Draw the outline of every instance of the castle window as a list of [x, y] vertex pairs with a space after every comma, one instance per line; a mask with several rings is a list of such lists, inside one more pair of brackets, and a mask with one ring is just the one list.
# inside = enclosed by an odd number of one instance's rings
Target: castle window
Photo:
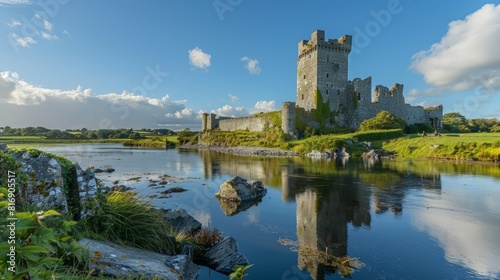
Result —
[[340, 95], [340, 90], [337, 90], [337, 94]]
[[362, 100], [361, 99], [361, 95], [358, 93], [357, 92], [358, 97], [358, 101]]
[[327, 73], [326, 75], [327, 79], [329, 77], [329, 73]]
[[326, 59], [327, 63], [329, 60], [329, 56], [327, 56]]
[[303, 78], [306, 79], [306, 75], [304, 75]]
[[327, 94], [329, 94], [329, 90], [327, 88], [326, 93]]
[[302, 94], [301, 97], [302, 100], [304, 100], [304, 94]]

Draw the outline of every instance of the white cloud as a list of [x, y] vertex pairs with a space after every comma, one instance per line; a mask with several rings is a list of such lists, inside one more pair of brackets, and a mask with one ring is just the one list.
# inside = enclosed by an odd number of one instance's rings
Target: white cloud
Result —
[[249, 71], [250, 74], [258, 75], [261, 71], [261, 69], [259, 66], [259, 61], [255, 59], [251, 59], [245, 56], [241, 58], [241, 61], [246, 62], [245, 68]]
[[237, 96], [233, 95], [230, 93], [228, 95], [230, 99], [231, 102], [233, 103], [238, 101], [239, 99]]
[[250, 115], [248, 111], [243, 107], [233, 107], [230, 105], [224, 105], [223, 107], [213, 110], [210, 112], [219, 116], [232, 117], [243, 117], [248, 116]]
[[257, 109], [261, 109], [267, 111], [271, 111], [276, 110], [276, 102], [274, 101], [259, 101], [255, 104], [255, 108]]
[[197, 68], [204, 69], [208, 69], [206, 68], [210, 67], [211, 61], [211, 55], [202, 51], [202, 50], [197, 47], [196, 48], [189, 51], [189, 59], [191, 64]]
[[0, 0], [0, 5], [24, 5], [29, 4], [32, 2], [29, 0]]
[[68, 30], [65, 30], [61, 33], [68, 36], [72, 36], [71, 35]]
[[44, 29], [46, 29], [48, 31], [52, 31], [53, 27], [53, 24], [48, 21], [44, 19], [43, 21]]
[[193, 130], [201, 129], [201, 119], [193, 110], [178, 102], [171, 101], [168, 95], [161, 98], [155, 98], [139, 95], [124, 91], [120, 94], [116, 93], [111, 93], [100, 95], [94, 94], [91, 89], [84, 89], [80, 87], [70, 90], [51, 89], [34, 86], [20, 79], [15, 72], [0, 72], [0, 120], [6, 122], [1, 125], [9, 125], [13, 127], [41, 126], [60, 129], [88, 127], [93, 129], [100, 128], [118, 128], [122, 127], [133, 128], [153, 128], [159, 126], [176, 127], [180, 129], [188, 126]]
[[56, 35], [50, 34], [44, 31], [41, 31], [40, 34], [41, 37], [48, 40], [56, 40], [59, 38]]
[[16, 34], [14, 33], [11, 35], [14, 40], [19, 46], [26, 47], [31, 47], [29, 46], [35, 44], [38, 42], [31, 37], [20, 37]]
[[273, 111], [277, 110], [275, 105], [275, 101], [258, 101], [253, 108], [249, 108], [247, 109], [243, 107], [234, 107], [230, 105], [224, 105], [223, 107], [210, 111], [218, 116], [233, 117], [244, 117], [252, 115], [257, 113]]
[[416, 53], [412, 58], [412, 63], [411, 67], [423, 75], [426, 82], [433, 87], [440, 93], [447, 91], [464, 91], [479, 86], [496, 85], [495, 91], [500, 89], [500, 51], [500, 5], [487, 4], [464, 19], [451, 22], [447, 33], [440, 42], [433, 45], [427, 50]]
[[9, 23], [7, 23], [8, 26], [12, 28], [19, 26], [21, 26], [21, 22], [17, 20], [13, 20]]

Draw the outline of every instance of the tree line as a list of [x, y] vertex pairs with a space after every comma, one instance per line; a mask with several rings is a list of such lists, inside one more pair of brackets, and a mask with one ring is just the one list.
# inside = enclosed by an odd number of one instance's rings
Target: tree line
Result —
[[90, 130], [85, 128], [79, 129], [68, 129], [64, 130], [54, 129], [48, 129], [44, 127], [39, 127], [12, 128], [6, 125], [0, 135], [11, 136], [36, 136], [54, 139], [142, 139], [146, 135], [162, 136], [169, 135], [177, 135], [177, 133], [168, 129], [144, 129], [137, 130], [121, 128], [117, 129], [104, 129]]
[[[458, 112], [452, 112], [443, 115], [441, 132], [454, 133], [481, 132], [500, 132], [500, 120], [494, 118], [488, 119], [484, 118], [472, 119], [468, 119]], [[405, 133], [409, 134], [416, 133], [421, 133], [422, 131], [431, 132], [437, 129], [431, 127], [429, 124], [413, 124], [409, 125], [401, 118], [386, 111], [381, 111], [373, 118], [362, 121], [359, 131], [392, 129], [403, 129]]]

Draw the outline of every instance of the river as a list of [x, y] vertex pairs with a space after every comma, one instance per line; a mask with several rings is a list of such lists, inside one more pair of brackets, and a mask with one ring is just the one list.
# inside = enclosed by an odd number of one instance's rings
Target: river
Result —
[[[177, 150], [133, 149], [114, 144], [48, 145], [40, 149], [78, 161], [82, 167], [92, 164], [97, 168], [110, 166], [117, 170], [112, 174], [96, 174], [107, 186], [117, 179], [121, 184], [131, 187], [141, 195], [150, 198], [155, 206], [165, 208], [183, 208], [206, 226], [216, 227], [227, 236], [232, 236], [238, 241], [240, 250], [253, 265], [247, 272], [249, 276], [244, 279], [336, 279], [349, 276], [322, 262], [320, 255], [348, 256], [365, 265], [351, 273], [353, 279], [500, 279], [500, 165], [459, 162], [434, 162], [414, 160], [384, 160], [374, 161], [359, 159], [341, 161], [304, 158], [269, 158], [243, 157], [202, 150]], [[223, 210], [214, 195], [222, 183], [235, 175], [254, 180], [261, 180], [269, 190], [261, 202], [247, 209]], [[229, 279], [207, 268], [202, 268], [198, 279]], [[150, 181], [166, 174], [177, 178], [166, 186], [153, 186]], [[189, 190], [164, 197], [159, 192], [175, 185]]]

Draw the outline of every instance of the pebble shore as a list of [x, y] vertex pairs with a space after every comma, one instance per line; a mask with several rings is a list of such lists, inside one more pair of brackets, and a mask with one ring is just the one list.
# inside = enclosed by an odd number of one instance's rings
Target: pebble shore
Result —
[[194, 149], [205, 149], [219, 152], [245, 156], [271, 157], [292, 157], [300, 155], [296, 152], [285, 150], [269, 148], [256, 147], [240, 146], [233, 147], [215, 146], [209, 146], [194, 144], [196, 145], [190, 144], [186, 144], [181, 146], [181, 148]]

